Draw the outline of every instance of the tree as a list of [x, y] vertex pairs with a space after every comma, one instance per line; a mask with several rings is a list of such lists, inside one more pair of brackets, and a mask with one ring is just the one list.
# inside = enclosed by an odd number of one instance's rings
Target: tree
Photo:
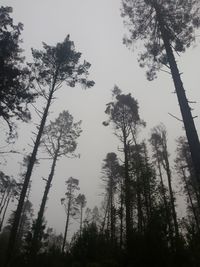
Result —
[[199, 140], [189, 105], [177, 65], [175, 58], [174, 53], [184, 52], [192, 43], [195, 39], [195, 29], [200, 27], [199, 11], [200, 9], [200, 2], [196, 0], [170, 1], [172, 0], [122, 0], [123, 7], [122, 12], [129, 34], [124, 40], [127, 45], [131, 45], [138, 39], [142, 40], [145, 50], [139, 57], [140, 67], [148, 66], [147, 77], [150, 81], [156, 76], [156, 72], [164, 65], [170, 69], [172, 76], [178, 100], [189, 145], [196, 176], [200, 187], [200, 147]]
[[188, 201], [187, 200], [188, 206], [188, 210], [189, 214], [192, 213], [198, 232], [200, 231], [199, 218], [199, 193], [197, 189], [196, 181], [193, 176], [194, 172], [191, 169], [191, 157], [188, 144], [186, 138], [182, 137], [179, 137], [177, 141], [177, 146], [176, 153], [177, 155], [175, 161], [175, 167], [178, 174], [181, 179], [183, 185], [183, 189], [187, 197]]
[[0, 230], [1, 232], [2, 228], [7, 210], [10, 202], [11, 200], [14, 201], [17, 197], [19, 194], [19, 187], [17, 183], [14, 179], [10, 177], [5, 175], [1, 172], [1, 176], [3, 184], [3, 188], [2, 189], [3, 192], [0, 205], [0, 217], [1, 215], [0, 224]]
[[40, 230], [42, 223], [46, 204], [48, 196], [52, 183], [55, 171], [56, 164], [60, 157], [65, 156], [74, 156], [73, 153], [77, 146], [76, 139], [80, 136], [81, 130], [80, 125], [81, 121], [77, 122], [74, 122], [73, 117], [68, 111], [63, 111], [54, 122], [50, 122], [50, 124], [44, 128], [43, 139], [42, 141], [44, 145], [46, 151], [52, 159], [52, 164], [50, 173], [48, 179], [46, 180], [46, 184], [45, 189], [35, 225], [33, 237], [32, 242], [32, 253], [34, 257], [37, 251], [37, 243]]
[[79, 207], [80, 211], [80, 235], [82, 234], [83, 222], [83, 210], [86, 205], [87, 201], [86, 202], [86, 198], [84, 194], [79, 194], [76, 199], [76, 202]]
[[36, 94], [32, 92], [33, 85], [32, 82], [31, 73], [27, 66], [24, 66], [24, 58], [22, 55], [23, 50], [20, 47], [21, 40], [20, 36], [23, 29], [23, 24], [19, 22], [16, 26], [13, 21], [9, 14], [13, 12], [11, 7], [5, 7], [1, 6], [0, 9], [0, 117], [6, 121], [11, 131], [12, 129], [12, 117], [19, 119], [23, 121], [28, 121], [30, 118], [30, 113], [28, 109], [28, 104], [33, 102], [35, 98]]
[[153, 155], [152, 153], [153, 160], [154, 164], [155, 162], [156, 170], [160, 179], [160, 187], [162, 202], [163, 200], [164, 212], [165, 220], [168, 226], [168, 229], [171, 246], [173, 249], [173, 232], [171, 218], [170, 204], [169, 203], [167, 193], [167, 189], [164, 183], [164, 179], [162, 169], [162, 154], [160, 150], [160, 139], [157, 134], [152, 133], [150, 138], [149, 141], [152, 147]]
[[70, 217], [75, 215], [76, 213], [76, 202], [75, 191], [78, 190], [79, 190], [78, 183], [79, 185], [79, 180], [72, 177], [70, 177], [66, 182], [67, 188], [67, 192], [65, 193], [66, 197], [61, 199], [61, 204], [64, 205], [66, 214], [66, 222], [64, 236], [62, 247], [62, 251], [64, 254], [65, 248], [67, 235], [69, 224]]
[[38, 89], [40, 93], [46, 100], [46, 105], [42, 113], [41, 120], [36, 137], [32, 153], [30, 157], [29, 162], [26, 173], [22, 190], [20, 196], [10, 237], [9, 242], [7, 257], [7, 262], [11, 258], [12, 252], [14, 248], [17, 232], [25, 198], [28, 186], [36, 159], [37, 152], [40, 144], [42, 135], [49, 111], [49, 109], [55, 94], [65, 82], [69, 87], [74, 87], [78, 83], [82, 84], [85, 88], [93, 86], [94, 82], [87, 79], [90, 64], [87, 62], [80, 63], [81, 54], [80, 52], [76, 52], [74, 44], [70, 39], [69, 34], [62, 43], [59, 43], [55, 46], [50, 46], [44, 43], [43, 44], [43, 50], [41, 51], [36, 50], [32, 49], [32, 53], [34, 62], [29, 65], [36, 81], [38, 85]]
[[115, 97], [115, 101], [108, 103], [105, 113], [109, 116], [109, 121], [103, 123], [106, 127], [110, 121], [113, 125], [115, 130], [115, 134], [123, 144], [124, 164], [124, 180], [125, 198], [126, 220], [126, 240], [127, 250], [130, 246], [130, 241], [132, 229], [131, 216], [131, 190], [130, 192], [131, 185], [129, 169], [129, 148], [132, 142], [136, 142], [136, 138], [137, 132], [139, 127], [145, 125], [143, 121], [140, 119], [138, 111], [138, 104], [136, 100], [129, 94], [126, 95], [121, 93], [121, 91], [116, 85], [113, 90], [113, 94]]
[[110, 223], [110, 234], [111, 242], [113, 243], [115, 236], [115, 223], [116, 219], [115, 212], [116, 214], [115, 202], [114, 198], [119, 180], [119, 164], [118, 159], [116, 154], [112, 152], [111, 152], [107, 154], [102, 167], [103, 176], [102, 178], [105, 183], [107, 199], [107, 206], [105, 214], [107, 215], [108, 213], [108, 220]]
[[179, 238], [179, 229], [177, 220], [177, 216], [175, 208], [175, 200], [174, 193], [172, 187], [172, 176], [169, 161], [169, 154], [167, 148], [167, 133], [165, 128], [163, 124], [161, 124], [158, 126], [153, 128], [152, 130], [151, 137], [151, 141], [153, 145], [154, 143], [154, 148], [157, 154], [159, 155], [160, 159], [159, 159], [166, 173], [167, 177], [168, 185], [170, 200], [170, 204], [173, 221], [175, 233], [176, 240], [180, 239]]

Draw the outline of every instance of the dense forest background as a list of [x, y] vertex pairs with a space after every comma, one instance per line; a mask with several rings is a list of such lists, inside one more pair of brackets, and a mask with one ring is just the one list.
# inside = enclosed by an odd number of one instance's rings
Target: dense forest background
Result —
[[198, 104], [200, 95], [197, 91], [199, 81], [197, 55], [199, 55], [199, 45], [200, 7], [198, 1], [161, 1], [157, 0], [141, 1], [122, 0], [124, 1], [95, 3], [88, 2], [84, 5], [78, 1], [66, 3], [61, 2], [59, 6], [50, 0], [49, 5], [25, 3], [17, 4], [6, 0], [0, 8], [0, 108], [1, 130], [0, 213], [0, 265], [5, 266], [200, 266], [199, 252], [200, 246], [200, 148], [198, 134]]

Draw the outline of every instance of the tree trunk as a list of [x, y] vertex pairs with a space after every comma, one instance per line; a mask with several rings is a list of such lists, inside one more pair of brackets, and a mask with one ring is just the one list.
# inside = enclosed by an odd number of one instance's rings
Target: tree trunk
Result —
[[123, 144], [124, 142], [124, 166], [125, 190], [125, 201], [126, 217], [125, 215], [126, 223], [126, 241], [127, 251], [131, 250], [130, 249], [131, 235], [131, 212], [130, 207], [131, 203], [130, 198], [130, 181], [129, 172], [128, 155], [128, 148], [127, 146], [125, 133], [123, 133], [124, 137]]
[[80, 236], [82, 236], [82, 231], [83, 217], [83, 206], [81, 203], [81, 208], [80, 221]]
[[0, 216], [2, 212], [5, 205], [6, 205], [7, 201], [8, 197], [9, 199], [10, 193], [10, 191], [13, 189], [8, 189], [7, 192], [6, 197], [5, 195], [4, 200], [0, 208]]
[[188, 142], [190, 148], [191, 156], [195, 171], [196, 178], [198, 182], [198, 189], [199, 191], [200, 183], [200, 147], [199, 140], [195, 126], [191, 111], [191, 107], [190, 109], [188, 102], [180, 75], [171, 46], [169, 40], [168, 33], [165, 27], [161, 14], [159, 14], [159, 8], [155, 7], [156, 13], [157, 13], [157, 17], [160, 28], [161, 34], [166, 52], [171, 71], [172, 76], [179, 104], [182, 116]]
[[111, 240], [112, 245], [114, 240], [115, 234], [115, 224], [114, 211], [113, 196], [113, 177], [111, 177], [111, 183], [110, 187], [111, 185], [110, 192], [110, 224]]
[[142, 208], [141, 195], [140, 180], [139, 182], [140, 178], [140, 174], [138, 172], [137, 174], [136, 183], [136, 187], [137, 203], [137, 214], [138, 220], [137, 224], [138, 226], [138, 230], [141, 234], [143, 230], [143, 215]]
[[48, 114], [49, 109], [52, 99], [56, 82], [57, 77], [55, 76], [54, 82], [48, 98], [46, 106], [43, 114], [38, 132], [32, 153], [29, 162], [27, 169], [26, 175], [25, 175], [23, 187], [21, 192], [17, 208], [15, 214], [15, 216], [10, 235], [8, 244], [6, 260], [5, 267], [8, 266], [12, 256], [14, 250], [17, 234], [18, 229], [21, 215], [23, 208], [25, 198], [32, 172], [36, 159], [37, 152], [39, 147], [44, 128]]
[[43, 196], [39, 212], [38, 211], [38, 216], [36, 221], [35, 228], [32, 241], [32, 245], [31, 253], [34, 258], [38, 251], [38, 248], [39, 236], [42, 225], [43, 217], [47, 200], [48, 195], [51, 185], [55, 170], [58, 154], [58, 149], [55, 154], [51, 168], [51, 171], [48, 178]]
[[164, 154], [165, 168], [166, 172], [168, 181], [169, 193], [170, 197], [170, 201], [172, 212], [173, 221], [174, 223], [175, 235], [178, 241], [179, 237], [179, 231], [177, 219], [177, 215], [176, 215], [174, 195], [172, 188], [171, 179], [171, 171], [169, 165], [168, 157], [167, 155], [167, 151], [165, 150], [164, 152], [165, 156]]
[[0, 232], [1, 232], [3, 224], [5, 217], [6, 212], [11, 198], [11, 197], [10, 195], [7, 199], [7, 200], [3, 214], [0, 225]]
[[6, 188], [2, 194], [1, 200], [0, 203], [0, 209], [2, 205], [6, 194], [7, 188]]
[[120, 202], [120, 247], [122, 250], [123, 242], [123, 206], [124, 202], [123, 197], [123, 185], [121, 182], [121, 187]]
[[24, 226], [25, 222], [25, 216], [27, 208], [27, 203], [29, 199], [30, 192], [31, 188], [29, 183], [29, 188], [28, 193], [27, 193], [25, 202], [23, 206], [22, 214], [20, 220], [18, 232], [17, 236], [17, 240], [19, 240], [19, 244], [21, 242], [23, 235]]
[[67, 217], [66, 221], [65, 230], [63, 241], [62, 249], [62, 253], [64, 253], [65, 249], [67, 235], [69, 223], [70, 212], [71, 204], [71, 199], [69, 198], [68, 204]]
[[[169, 230], [169, 234], [170, 242], [172, 250], [174, 249], [173, 234], [173, 232], [171, 222], [171, 211], [170, 213], [169, 209], [166, 196], [164, 184], [162, 174], [160, 163], [158, 159], [157, 158], [157, 162], [159, 173], [160, 178], [161, 182], [161, 186], [162, 194], [165, 210], [166, 215], [166, 219], [168, 226]], [[157, 154], [158, 156], [158, 153]]]
[[106, 206], [104, 218], [102, 224], [101, 232], [103, 233], [105, 227], [107, 215], [108, 213], [110, 200], [110, 196], [108, 195], [107, 205]]

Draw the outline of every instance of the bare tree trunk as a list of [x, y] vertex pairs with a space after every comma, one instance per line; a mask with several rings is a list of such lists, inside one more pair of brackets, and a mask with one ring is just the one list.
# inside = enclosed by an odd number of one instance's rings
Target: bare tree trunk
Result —
[[83, 217], [83, 206], [81, 203], [81, 208], [80, 221], [80, 237], [82, 235], [82, 231]]
[[169, 236], [170, 240], [171, 248], [174, 249], [173, 234], [173, 232], [171, 222], [171, 212], [169, 211], [169, 207], [168, 207], [166, 195], [165, 190], [162, 174], [160, 163], [157, 159], [157, 162], [159, 173], [160, 178], [161, 182], [161, 187], [163, 200], [166, 214], [166, 220], [168, 225], [169, 231]]
[[115, 236], [115, 221], [114, 210], [113, 197], [114, 199], [113, 194], [113, 181], [111, 181], [110, 196], [110, 222], [111, 242], [113, 244]]
[[189, 106], [188, 102], [180, 75], [172, 49], [169, 40], [168, 33], [167, 29], [166, 29], [163, 21], [162, 16], [159, 12], [159, 8], [155, 6], [155, 8], [159, 25], [167, 56], [170, 67], [173, 80], [181, 112], [188, 142], [190, 148], [191, 156], [195, 171], [196, 178], [198, 182], [198, 189], [199, 191], [200, 183], [200, 147], [198, 135], [195, 126], [192, 114], [191, 113], [191, 109]]
[[34, 258], [38, 251], [38, 244], [39, 240], [38, 240], [42, 225], [43, 217], [47, 200], [48, 194], [50, 190], [51, 185], [55, 170], [58, 154], [58, 149], [55, 154], [51, 168], [51, 171], [47, 180], [47, 181], [41, 204], [40, 209], [38, 213], [37, 219], [36, 221], [35, 228], [32, 241], [31, 250], [32, 258], [33, 256]]
[[0, 209], [2, 205], [6, 194], [7, 188], [6, 188], [2, 194], [1, 200], [0, 203]]
[[4, 208], [10, 195], [10, 189], [8, 189], [7, 192], [6, 197], [5, 195], [4, 200], [0, 208], [0, 216], [3, 211], [3, 207]]
[[67, 235], [69, 223], [70, 212], [71, 204], [71, 199], [69, 199], [68, 204], [67, 216], [66, 220], [65, 231], [63, 240], [62, 249], [62, 253], [64, 253], [65, 249]]
[[0, 225], [0, 232], [1, 232], [5, 217], [7, 210], [11, 197], [10, 195], [7, 199], [7, 200], [3, 214]]
[[124, 218], [123, 213], [123, 206], [124, 202], [123, 197], [123, 183], [121, 183], [121, 187], [120, 202], [120, 248], [122, 248], [123, 244], [123, 216]]
[[168, 155], [167, 157], [167, 152], [166, 148], [164, 148], [165, 152], [164, 150], [165, 157], [164, 155], [165, 164], [165, 168], [167, 176], [168, 182], [169, 192], [170, 198], [170, 202], [172, 211], [172, 215], [174, 224], [175, 234], [178, 241], [179, 238], [179, 231], [177, 219], [177, 216], [175, 208], [175, 203], [174, 194], [172, 189], [171, 178], [171, 171], [169, 166]]
[[130, 249], [131, 237], [131, 212], [130, 208], [131, 204], [130, 187], [129, 167], [128, 160], [128, 148], [127, 146], [125, 133], [123, 133], [124, 135], [124, 141], [123, 139], [124, 145], [124, 167], [125, 189], [125, 201], [126, 217], [125, 215], [126, 223], [126, 241], [127, 251], [131, 250]]
[[140, 177], [139, 173], [137, 174], [136, 187], [137, 203], [137, 214], [138, 220], [137, 224], [138, 226], [138, 230], [141, 234], [143, 230], [143, 213], [142, 208], [141, 195], [140, 180], [139, 182]]
[[101, 232], [103, 233], [105, 227], [107, 215], [108, 213], [110, 200], [110, 196], [108, 196], [108, 198], [106, 206], [104, 218], [102, 223]]
[[22, 213], [19, 225], [19, 228], [17, 236], [19, 236], [16, 238], [20, 241], [18, 242], [21, 242], [23, 234], [25, 219], [24, 219], [27, 207], [27, 203], [29, 199], [30, 192], [31, 188], [29, 183], [29, 188], [28, 192], [26, 196], [26, 199], [24, 204]]

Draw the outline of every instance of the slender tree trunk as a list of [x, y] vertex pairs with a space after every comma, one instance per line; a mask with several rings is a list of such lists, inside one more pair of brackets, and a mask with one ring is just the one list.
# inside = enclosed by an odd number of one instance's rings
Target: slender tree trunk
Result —
[[25, 202], [23, 208], [22, 214], [20, 219], [19, 228], [17, 236], [17, 238], [19, 241], [20, 242], [21, 242], [23, 235], [24, 226], [25, 222], [25, 215], [27, 208], [27, 203], [29, 199], [30, 192], [31, 188], [29, 183], [29, 186], [28, 193], [27, 193]]
[[143, 185], [144, 201], [146, 211], [147, 223], [148, 224], [149, 224], [150, 218], [151, 217], [150, 214], [150, 210], [149, 195], [149, 185], [148, 181], [149, 183], [148, 179], [149, 180], [147, 176], [147, 174], [143, 173], [142, 174]]
[[82, 236], [82, 231], [83, 217], [83, 206], [81, 203], [81, 208], [80, 221], [80, 236]]
[[102, 225], [101, 232], [103, 233], [105, 227], [107, 215], [108, 214], [110, 199], [110, 195], [108, 195], [107, 205], [106, 206], [105, 213]]
[[44, 128], [48, 114], [53, 95], [57, 77], [57, 74], [54, 79], [54, 81], [47, 102], [41, 121], [36, 139], [32, 153], [29, 162], [26, 173], [22, 190], [20, 196], [17, 208], [15, 214], [15, 216], [10, 235], [8, 245], [5, 266], [9, 266], [9, 263], [11, 260], [12, 255], [14, 250], [17, 234], [18, 229], [21, 215], [23, 208], [24, 202], [26, 195], [28, 187], [32, 172], [36, 159], [37, 152], [39, 147]]
[[121, 187], [120, 202], [120, 248], [122, 248], [123, 244], [123, 206], [124, 202], [123, 197], [123, 184], [121, 181]]
[[10, 195], [7, 199], [7, 200], [3, 214], [0, 225], [0, 232], [1, 232], [5, 217], [7, 210], [11, 197]]
[[38, 247], [39, 237], [42, 225], [43, 217], [47, 200], [48, 194], [50, 190], [51, 185], [55, 170], [58, 154], [59, 149], [58, 148], [55, 154], [51, 168], [51, 171], [48, 178], [42, 200], [38, 214], [35, 226], [35, 228], [33, 236], [32, 243], [31, 247], [33, 248], [31, 250], [32, 258], [33, 256], [34, 258], [38, 251]]
[[68, 205], [67, 216], [66, 220], [65, 231], [63, 240], [62, 249], [62, 253], [64, 253], [65, 249], [67, 235], [69, 223], [70, 212], [71, 204], [71, 200], [69, 197]]
[[150, 176], [148, 172], [148, 157], [146, 147], [144, 144], [144, 148], [145, 162], [146, 166], [145, 167], [145, 171], [147, 172], [146, 177], [146, 181], [147, 187], [146, 185], [147, 191], [147, 195], [148, 209], [149, 219], [152, 215], [153, 208], [152, 199], [152, 193], [150, 180]]
[[128, 147], [126, 139], [125, 133], [123, 133], [124, 137], [123, 135], [124, 141], [123, 139], [124, 145], [124, 168], [125, 174], [124, 172], [125, 178], [125, 201], [126, 217], [125, 215], [126, 223], [126, 242], [127, 249], [128, 253], [130, 249], [131, 235], [131, 212], [130, 208], [131, 204], [130, 195], [130, 181], [129, 172], [128, 155]]
[[7, 189], [6, 188], [2, 194], [1, 200], [0, 203], [0, 209], [3, 203], [4, 199], [4, 198], [6, 194]]
[[138, 220], [137, 224], [138, 226], [138, 230], [141, 234], [143, 230], [143, 214], [142, 207], [141, 196], [140, 175], [141, 174], [137, 173], [136, 183], [136, 187], [137, 201], [137, 214]]
[[164, 153], [165, 153], [164, 159], [165, 163], [165, 168], [167, 176], [168, 182], [169, 192], [170, 198], [170, 202], [172, 211], [172, 215], [174, 224], [175, 234], [178, 241], [179, 238], [179, 231], [177, 219], [177, 216], [175, 208], [175, 203], [174, 194], [172, 189], [171, 178], [171, 171], [169, 166], [168, 155], [167, 157], [167, 152], [165, 149]]
[[164, 184], [162, 174], [160, 163], [158, 159], [157, 158], [157, 162], [159, 173], [160, 178], [161, 182], [161, 186], [162, 194], [165, 210], [166, 215], [166, 219], [168, 226], [169, 230], [169, 234], [170, 242], [172, 250], [174, 249], [173, 234], [173, 232], [171, 222], [171, 211], [170, 213], [167, 201], [167, 197], [166, 196]]
[[8, 189], [7, 192], [6, 197], [5, 195], [4, 200], [0, 209], [0, 216], [2, 212], [4, 207], [5, 207], [5, 206], [7, 202], [8, 197], [9, 199], [10, 193], [10, 189]]
[[115, 224], [114, 212], [113, 197], [113, 183], [112, 179], [114, 178], [111, 178], [111, 183], [110, 187], [111, 185], [110, 192], [110, 222], [111, 242], [113, 244], [115, 233], [114, 234]]
[[159, 8], [155, 7], [156, 12], [159, 25], [167, 56], [170, 67], [173, 80], [181, 112], [188, 142], [190, 148], [191, 156], [195, 171], [196, 178], [198, 182], [198, 191], [200, 187], [200, 147], [198, 135], [195, 126], [192, 114], [188, 102], [180, 75], [172, 49], [169, 41], [168, 32], [165, 27], [162, 17], [162, 16], [159, 12]]

